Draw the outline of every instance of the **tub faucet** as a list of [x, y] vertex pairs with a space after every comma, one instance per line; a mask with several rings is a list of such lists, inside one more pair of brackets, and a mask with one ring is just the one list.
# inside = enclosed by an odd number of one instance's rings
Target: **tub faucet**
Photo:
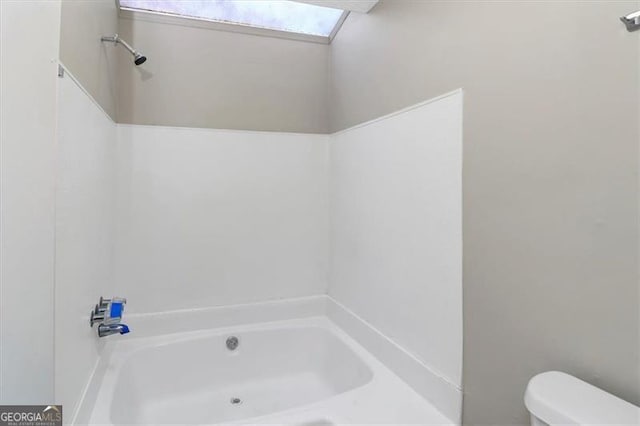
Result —
[[115, 334], [124, 334], [129, 333], [130, 329], [127, 325], [121, 323], [122, 318], [124, 311], [124, 306], [126, 303], [126, 299], [122, 298], [114, 297], [111, 299], [103, 299], [102, 296], [90, 315], [90, 326], [93, 327], [97, 322], [98, 326], [98, 337], [104, 337]]
[[129, 333], [129, 327], [124, 324], [106, 324], [102, 323], [98, 325], [98, 337], [105, 337], [110, 335], [119, 333], [120, 334], [124, 334]]

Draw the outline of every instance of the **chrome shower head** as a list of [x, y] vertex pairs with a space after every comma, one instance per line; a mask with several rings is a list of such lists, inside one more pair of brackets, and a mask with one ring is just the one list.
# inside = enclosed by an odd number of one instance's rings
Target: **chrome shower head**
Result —
[[138, 66], [142, 64], [147, 60], [146, 56], [141, 55], [140, 53], [136, 52], [134, 55], [134, 64]]
[[134, 62], [136, 66], [143, 64], [147, 59], [146, 57], [136, 50], [125, 41], [118, 36], [118, 34], [111, 36], [103, 36], [101, 39], [102, 42], [110, 42], [121, 45], [127, 49], [134, 57]]

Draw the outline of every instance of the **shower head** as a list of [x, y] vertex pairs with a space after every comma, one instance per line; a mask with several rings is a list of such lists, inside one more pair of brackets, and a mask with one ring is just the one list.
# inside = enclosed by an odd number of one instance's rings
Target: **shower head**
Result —
[[134, 62], [137, 66], [142, 64], [147, 60], [146, 56], [143, 55], [137, 52], [134, 55]]
[[125, 41], [118, 36], [118, 34], [111, 36], [103, 36], [101, 39], [102, 42], [110, 42], [121, 45], [127, 49], [134, 57], [134, 62], [136, 66], [143, 64], [147, 59], [146, 57], [136, 50]]

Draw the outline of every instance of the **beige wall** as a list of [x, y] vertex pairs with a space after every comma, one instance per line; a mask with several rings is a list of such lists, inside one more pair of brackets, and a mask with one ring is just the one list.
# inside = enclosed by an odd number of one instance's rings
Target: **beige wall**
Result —
[[185, 26], [121, 18], [119, 22], [120, 34], [148, 57], [148, 62], [138, 68], [134, 66], [128, 53], [121, 49], [118, 77], [120, 83], [118, 104], [119, 110], [118, 121], [123, 123], [215, 128], [326, 133], [328, 129], [327, 107], [328, 45]]
[[0, 350], [0, 404], [54, 403], [54, 321], [54, 227], [56, 143], [56, 97], [58, 42], [60, 34], [61, 1], [0, 1], [0, 154]]
[[60, 58], [62, 62], [74, 75], [91, 95], [112, 118], [116, 120], [116, 58], [111, 45], [102, 43], [99, 38], [104, 35], [112, 35], [118, 31], [118, 25], [116, 4], [114, 0], [93, 0], [89, 1], [63, 0], [62, 7], [60, 45]]
[[638, 147], [639, 137], [638, 36], [627, 32], [617, 18], [638, 8], [639, 2], [466, 2], [385, 0], [367, 16], [351, 16], [332, 44], [331, 120], [335, 131], [460, 87], [465, 88], [463, 193], [465, 348], [464, 352], [465, 422], [469, 424], [514, 424], [528, 421], [522, 399], [527, 380], [536, 373], [551, 369], [565, 370], [635, 403], [640, 403], [638, 320]]

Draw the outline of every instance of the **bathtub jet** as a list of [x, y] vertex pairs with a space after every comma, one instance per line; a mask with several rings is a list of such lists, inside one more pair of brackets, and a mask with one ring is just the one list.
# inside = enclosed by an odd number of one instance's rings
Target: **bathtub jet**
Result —
[[103, 36], [101, 39], [102, 42], [110, 42], [121, 45], [127, 49], [133, 56], [135, 65], [138, 66], [146, 62], [147, 58], [121, 38], [116, 34], [112, 36]]

